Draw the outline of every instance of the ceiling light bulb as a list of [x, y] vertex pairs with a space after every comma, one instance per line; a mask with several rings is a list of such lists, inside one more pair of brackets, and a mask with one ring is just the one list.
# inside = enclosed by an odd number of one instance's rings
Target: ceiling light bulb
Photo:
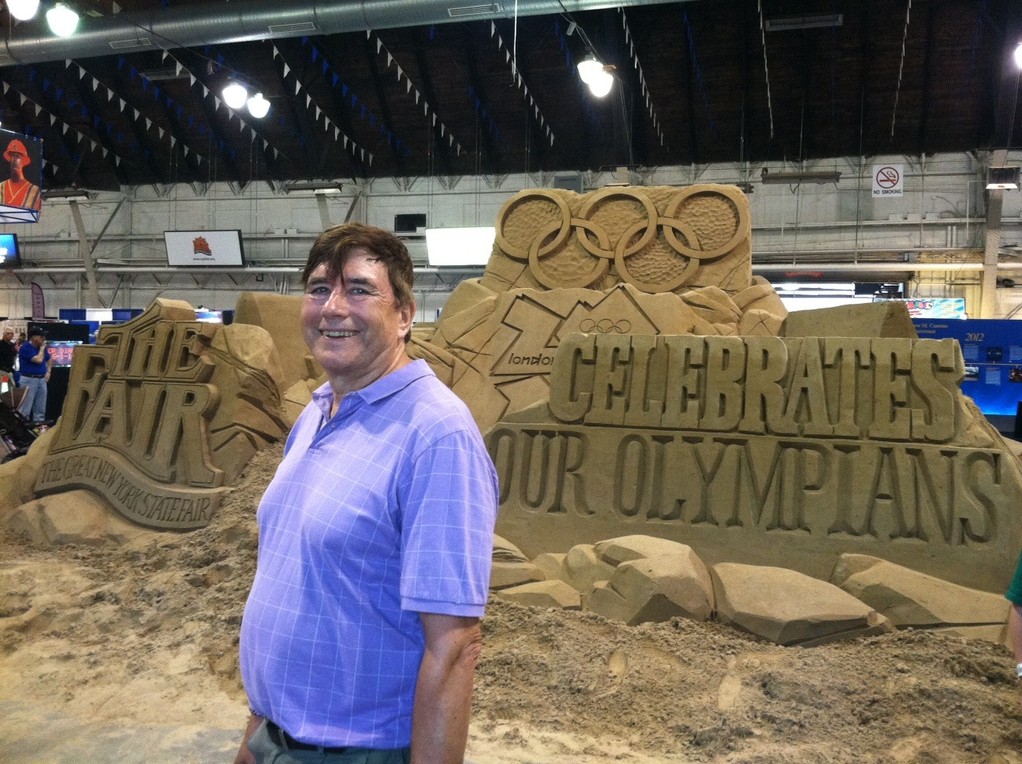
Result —
[[235, 110], [242, 108], [248, 99], [248, 92], [244, 86], [236, 82], [232, 82], [223, 88], [222, 93], [223, 98], [228, 107]]
[[602, 98], [609, 94], [613, 86], [614, 78], [609, 72], [601, 71], [598, 76], [591, 79], [587, 84], [592, 95], [598, 98]]
[[604, 71], [604, 64], [593, 55], [590, 55], [577, 65], [579, 75], [583, 82], [589, 84], [594, 79], [600, 76]]
[[39, 0], [7, 0], [7, 4], [8, 10], [11, 16], [18, 20], [31, 20], [36, 14], [40, 4]]
[[247, 100], [247, 106], [248, 110], [253, 117], [257, 119], [261, 119], [266, 116], [270, 108], [270, 102], [264, 98], [263, 93], [258, 93]]
[[1014, 51], [1013, 56], [1016, 66], [1022, 71], [1022, 42], [1019, 42], [1017, 46]]
[[63, 3], [57, 3], [54, 7], [46, 12], [46, 19], [50, 29], [56, 36], [64, 38], [69, 37], [74, 34], [76, 28], [79, 20], [79, 15]]

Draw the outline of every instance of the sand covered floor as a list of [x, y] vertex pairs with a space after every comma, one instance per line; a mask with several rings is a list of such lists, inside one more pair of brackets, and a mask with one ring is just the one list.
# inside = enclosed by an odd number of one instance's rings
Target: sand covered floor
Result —
[[[486, 649], [478, 673], [468, 759], [475, 764], [578, 762], [582, 764], [676, 762], [1022, 762], [1022, 708], [1011, 656], [1003, 646], [914, 631], [809, 649], [775, 647], [718, 624], [683, 621], [628, 627], [585, 613], [533, 610], [493, 600], [485, 623]], [[0, 539], [0, 749], [6, 764], [46, 762], [230, 762], [248, 713], [235, 658], [240, 618], [254, 566], [256, 543], [254, 509], [281, 452], [276, 447], [258, 454], [209, 527], [189, 534], [152, 533], [125, 548], [42, 548], [8, 536]]]

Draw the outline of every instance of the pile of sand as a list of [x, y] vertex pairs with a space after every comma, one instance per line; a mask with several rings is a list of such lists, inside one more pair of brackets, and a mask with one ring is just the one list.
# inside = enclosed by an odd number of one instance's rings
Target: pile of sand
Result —
[[[916, 631], [809, 649], [783, 648], [756, 641], [720, 624], [683, 621], [627, 627], [589, 614], [534, 610], [494, 601], [485, 622], [486, 648], [478, 673], [469, 754], [471, 762], [634, 762], [728, 761], [733, 762], [1022, 762], [1022, 714], [1012, 658], [1003, 647]], [[36, 548], [19, 539], [4, 537], [0, 577], [0, 734], [8, 762], [95, 761], [102, 744], [121, 761], [229, 761], [248, 713], [235, 658], [239, 624], [254, 565], [256, 545], [255, 507], [281, 453], [278, 446], [257, 455], [208, 528], [187, 534], [154, 533], [128, 548]]]

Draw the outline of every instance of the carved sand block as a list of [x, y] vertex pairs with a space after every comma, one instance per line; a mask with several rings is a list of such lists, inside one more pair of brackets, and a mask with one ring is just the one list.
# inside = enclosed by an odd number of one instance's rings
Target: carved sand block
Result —
[[254, 326], [227, 327], [195, 321], [195, 311], [185, 302], [159, 299], [130, 323], [100, 329], [97, 344], [76, 348], [62, 417], [36, 480], [35, 493], [42, 495], [82, 488], [97, 493], [126, 518], [152, 528], [186, 530], [207, 525], [229, 485], [239, 479], [241, 471], [258, 448], [282, 436], [287, 430], [280, 416], [280, 364], [268, 334]]
[[863, 338], [805, 338], [575, 334], [561, 338], [550, 369], [549, 401], [498, 422], [486, 435], [501, 483], [498, 531], [530, 556], [631, 533], [654, 535], [691, 545], [709, 565], [722, 561], [789, 567], [826, 580], [841, 552], [872, 554], [969, 587], [996, 591], [1010, 578], [1022, 540], [1022, 529], [1015, 517], [1022, 500], [1022, 481], [1017, 460], [958, 389], [964, 370], [960, 349], [954, 341]]
[[557, 289], [579, 287], [606, 289], [618, 283], [630, 283], [642, 292], [655, 293], [713, 285], [734, 293], [751, 285], [751, 225], [746, 197], [734, 186], [704, 184], [685, 187], [611, 187], [583, 195], [561, 190], [539, 189], [522, 191], [506, 202], [497, 216], [495, 253], [491, 258], [481, 284], [495, 292], [518, 287]]
[[583, 195], [557, 190], [526, 190], [509, 199], [498, 216], [496, 242], [483, 278], [463, 282], [452, 295], [432, 336], [416, 336], [411, 354], [427, 359], [440, 377], [469, 404], [482, 430], [504, 417], [545, 400], [552, 362], [560, 339], [573, 332], [625, 335], [687, 334], [772, 336], [779, 333], [786, 311], [770, 285], [751, 273], [751, 228], [746, 197], [732, 186], [699, 185], [690, 187], [614, 187]]

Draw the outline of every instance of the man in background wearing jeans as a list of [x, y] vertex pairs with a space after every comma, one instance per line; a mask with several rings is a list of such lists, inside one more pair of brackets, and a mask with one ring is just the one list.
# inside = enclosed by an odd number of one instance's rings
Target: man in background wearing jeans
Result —
[[27, 391], [19, 408], [20, 413], [35, 424], [41, 424], [45, 419], [47, 400], [47, 388], [53, 361], [50, 351], [46, 347], [45, 333], [37, 327], [29, 330], [27, 341], [23, 343], [19, 351], [20, 383]]

